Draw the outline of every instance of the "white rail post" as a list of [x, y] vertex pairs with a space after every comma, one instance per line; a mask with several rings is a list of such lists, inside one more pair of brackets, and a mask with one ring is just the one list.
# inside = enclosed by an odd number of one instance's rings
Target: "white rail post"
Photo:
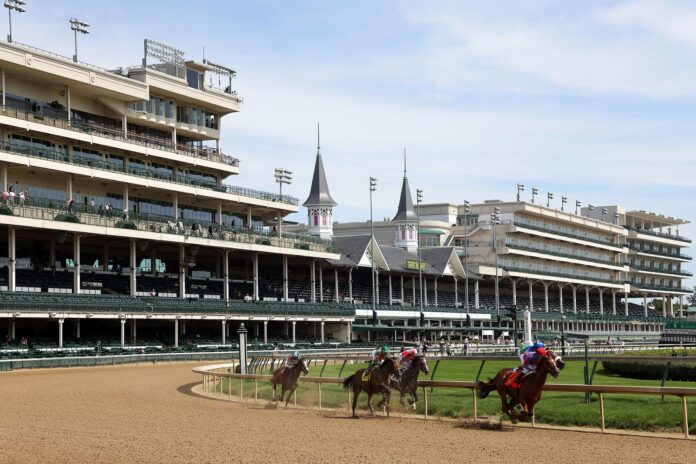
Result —
[[600, 392], [598, 395], [599, 397], [600, 412], [601, 430], [603, 432], [605, 432], [605, 413], [604, 408], [603, 393]]
[[318, 382], [317, 384], [318, 390], [318, 405], [320, 411], [322, 408], [322, 398], [321, 383]]
[[472, 389], [473, 407], [473, 413], [474, 421], [477, 421], [478, 419], [477, 404], [477, 393], [475, 389]]
[[684, 434], [685, 438], [689, 439], [689, 430], [688, 417], [687, 402], [686, 397], [687, 396], [683, 395], [681, 397], [682, 401], [683, 417], [683, 422]]
[[423, 387], [424, 401], [424, 419], [428, 419], [428, 395], [427, 388], [425, 387]]

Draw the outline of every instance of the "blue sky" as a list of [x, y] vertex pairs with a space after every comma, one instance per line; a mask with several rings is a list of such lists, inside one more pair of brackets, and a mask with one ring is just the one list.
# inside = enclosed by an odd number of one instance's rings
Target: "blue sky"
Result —
[[[245, 100], [242, 112], [224, 119], [222, 147], [242, 160], [242, 172], [235, 184], [275, 191], [273, 167], [284, 167], [295, 172], [294, 184], [285, 190], [303, 200], [307, 194], [314, 160], [316, 123], [321, 121], [324, 161], [333, 197], [339, 204], [334, 213], [340, 222], [368, 218], [368, 176], [380, 179], [375, 198], [375, 218], [393, 216], [397, 207], [402, 171], [403, 147], [409, 153], [409, 177], [412, 188], [423, 188], [426, 202], [456, 202], [514, 198], [516, 182], [570, 197], [570, 203], [617, 204], [691, 219], [696, 217], [696, 130], [696, 3], [683, 1], [431, 1], [154, 1], [86, 1], [28, 0], [27, 13], [12, 16], [14, 40], [71, 56], [73, 39], [67, 21], [72, 14], [93, 25], [91, 35], [78, 38], [81, 60], [111, 68], [140, 63], [145, 36], [183, 49], [189, 59], [201, 59], [204, 45], [207, 57], [238, 70], [235, 87]], [[696, 226], [684, 226], [682, 234], [696, 238]]]

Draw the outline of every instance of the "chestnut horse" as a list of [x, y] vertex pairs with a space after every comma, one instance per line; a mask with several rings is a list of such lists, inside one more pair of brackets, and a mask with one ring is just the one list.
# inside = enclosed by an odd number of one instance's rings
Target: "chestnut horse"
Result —
[[[541, 393], [549, 374], [556, 378], [565, 365], [561, 358], [549, 349], [546, 355], [539, 359], [537, 369], [522, 379], [519, 387], [515, 388], [506, 385], [506, 381], [513, 372], [513, 368], [506, 368], [499, 371], [495, 377], [487, 382], [477, 381], [477, 388], [478, 398], [485, 399], [491, 391], [496, 389], [501, 399], [502, 411], [510, 417], [515, 424], [518, 420], [526, 420], [534, 415], [534, 407], [541, 397]], [[519, 413], [513, 409], [519, 404], [523, 410]]]
[[309, 370], [304, 360], [300, 358], [292, 368], [283, 367], [276, 369], [273, 374], [271, 381], [273, 389], [272, 402], [276, 402], [276, 388], [277, 384], [280, 384], [282, 388], [280, 400], [282, 402], [286, 392], [289, 392], [285, 404], [286, 408], [298, 385], [301, 373], [309, 374]]
[[378, 393], [382, 395], [382, 399], [377, 405], [378, 408], [385, 408], [386, 416], [389, 417], [390, 379], [393, 376], [400, 380], [400, 372], [394, 359], [388, 358], [381, 363], [381, 365], [372, 371], [367, 380], [362, 379], [366, 369], [360, 369], [343, 381], [343, 387], [347, 389], [352, 386], [353, 395], [352, 406], [352, 413], [354, 418], [358, 417], [355, 413], [358, 397], [362, 390], [368, 395], [367, 402], [368, 407], [373, 417], [376, 413], [371, 404], [371, 399], [373, 394]]

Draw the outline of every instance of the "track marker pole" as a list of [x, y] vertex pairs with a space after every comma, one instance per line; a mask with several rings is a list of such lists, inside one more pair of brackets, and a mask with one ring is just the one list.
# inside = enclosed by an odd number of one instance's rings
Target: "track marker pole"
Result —
[[254, 379], [254, 397], [256, 403], [258, 400], [258, 380], [256, 379]]
[[603, 393], [598, 394], [599, 398], [600, 412], [601, 430], [604, 434], [605, 430], [605, 413], [604, 406]]
[[318, 391], [318, 404], [319, 410], [322, 410], [322, 398], [321, 383], [317, 383]]
[[684, 430], [684, 434], [685, 438], [689, 439], [689, 429], [688, 418], [687, 401], [686, 396], [681, 396], [682, 402], [683, 416]]

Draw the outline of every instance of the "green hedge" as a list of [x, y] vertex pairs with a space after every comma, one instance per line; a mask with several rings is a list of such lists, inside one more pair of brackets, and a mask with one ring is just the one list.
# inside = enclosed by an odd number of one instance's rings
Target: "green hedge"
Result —
[[[631, 363], [632, 362], [604, 361], [602, 363], [605, 373], [624, 377], [640, 379], [661, 380], [664, 374], [666, 364], [663, 362], [652, 362], [646, 361]], [[696, 381], [696, 365], [692, 364], [681, 364], [677, 362], [671, 364], [668, 375], [668, 380], [681, 381]]]

